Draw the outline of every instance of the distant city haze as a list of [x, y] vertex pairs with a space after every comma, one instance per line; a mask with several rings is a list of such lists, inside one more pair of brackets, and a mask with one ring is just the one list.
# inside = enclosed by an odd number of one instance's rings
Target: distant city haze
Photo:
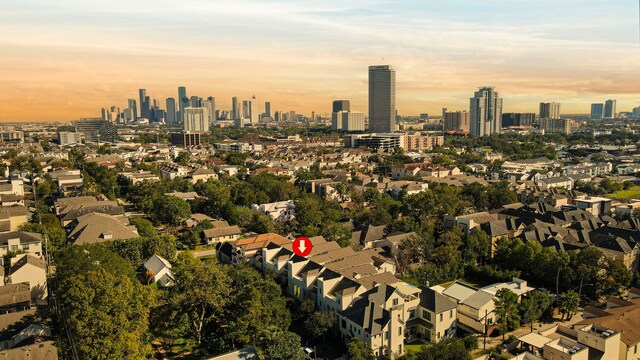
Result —
[[503, 113], [537, 113], [540, 102], [560, 102], [563, 114], [590, 114], [591, 104], [616, 99], [616, 111], [629, 111], [640, 104], [640, 55], [637, 1], [526, 1], [500, 0], [481, 2], [473, 0], [441, 2], [437, 1], [239, 1], [3, 0], [0, 19], [0, 121], [67, 121], [85, 117], [100, 117], [100, 108], [114, 106], [126, 109], [128, 99], [140, 100], [138, 89], [144, 89], [151, 102], [156, 99], [164, 109], [166, 98], [174, 98], [179, 109], [178, 86], [186, 86], [188, 96], [215, 97], [217, 109], [231, 110], [231, 97], [247, 101], [253, 96], [270, 102], [272, 110], [331, 116], [333, 99], [349, 99], [352, 111], [368, 113], [368, 66], [387, 63], [395, 69], [396, 105], [399, 115], [440, 114], [445, 107], [450, 111], [469, 110], [469, 100], [480, 87], [493, 86], [503, 100]]

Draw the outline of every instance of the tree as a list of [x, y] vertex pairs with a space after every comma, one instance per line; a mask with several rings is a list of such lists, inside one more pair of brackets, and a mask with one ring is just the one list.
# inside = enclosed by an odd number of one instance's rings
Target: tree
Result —
[[334, 325], [335, 315], [325, 312], [316, 312], [309, 316], [304, 323], [305, 329], [309, 335], [316, 339], [324, 336]]
[[559, 284], [561, 271], [564, 269], [569, 265], [570, 261], [569, 255], [564, 251], [559, 251], [556, 256], [557, 271], [556, 278], [556, 294], [559, 294]]
[[566, 314], [569, 321], [573, 315], [577, 312], [579, 306], [580, 300], [579, 294], [572, 290], [559, 295], [558, 304], [562, 313], [562, 319], [563, 321]]
[[351, 240], [352, 234], [350, 230], [342, 224], [333, 221], [327, 223], [321, 227], [320, 233], [326, 240], [330, 241], [334, 241], [338, 243], [342, 247], [346, 247], [351, 245]]
[[376, 358], [373, 353], [372, 349], [364, 344], [359, 338], [353, 337], [350, 341], [347, 347], [347, 360], [375, 360]]
[[190, 326], [188, 334], [199, 346], [202, 342], [202, 337], [205, 324], [215, 323], [220, 320], [229, 301], [230, 290], [230, 278], [221, 268], [214, 263], [193, 258], [190, 254], [183, 252], [178, 255], [176, 263], [172, 268], [176, 282], [170, 289], [170, 304], [176, 309], [177, 313], [188, 319]]
[[533, 323], [537, 320], [541, 318], [543, 314], [547, 311], [552, 302], [552, 298], [547, 292], [539, 291], [532, 291], [527, 294], [523, 299], [520, 306], [521, 307], [522, 317], [525, 322], [529, 322], [531, 327], [531, 332], [533, 332]]
[[498, 323], [499, 323], [504, 341], [506, 332], [510, 327], [514, 327], [519, 323], [518, 304], [518, 296], [513, 292], [506, 288], [502, 288], [496, 293], [495, 304], [495, 311], [498, 317]]
[[470, 360], [471, 358], [468, 346], [466, 345], [472, 346], [473, 345], [471, 340], [465, 342], [465, 340], [457, 338], [449, 338], [441, 341], [428, 347], [424, 346], [416, 353], [410, 353], [404, 356], [405, 358], [413, 360]]
[[161, 223], [165, 223], [171, 225], [179, 225], [184, 220], [191, 216], [191, 212], [190, 205], [184, 200], [174, 196], [163, 195], [156, 198], [151, 209], [151, 213], [156, 220]]
[[305, 355], [301, 347], [301, 337], [292, 332], [279, 330], [280, 329], [266, 329], [258, 342], [258, 347], [261, 355], [261, 359], [268, 360], [301, 360], [305, 359]]
[[[145, 287], [136, 280], [132, 267], [128, 262], [99, 244], [66, 247], [56, 253], [57, 277], [59, 285], [56, 291], [64, 316], [59, 318], [60, 326], [65, 326], [70, 330], [75, 350], [81, 359], [146, 359], [150, 349], [147, 338], [149, 309], [155, 302], [155, 294], [152, 287]], [[63, 346], [63, 351], [69, 351], [69, 346]]]
[[131, 225], [135, 226], [137, 230], [139, 235], [143, 237], [152, 237], [157, 235], [157, 230], [150, 221], [140, 217], [135, 217], [130, 220]]

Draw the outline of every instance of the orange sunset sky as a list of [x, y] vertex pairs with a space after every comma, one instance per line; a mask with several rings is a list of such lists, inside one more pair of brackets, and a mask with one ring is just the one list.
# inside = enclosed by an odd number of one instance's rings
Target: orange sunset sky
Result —
[[467, 109], [470, 95], [480, 86], [495, 86], [504, 99], [504, 112], [519, 111], [536, 112], [540, 101], [560, 101], [563, 113], [589, 113], [590, 103], [616, 98], [618, 111], [629, 111], [640, 104], [640, 42], [638, 38], [638, 3], [634, 1], [549, 0], [423, 1], [265, 1], [67, 0], [3, 0], [0, 15], [0, 121], [64, 121], [99, 116], [101, 107], [115, 105], [125, 108], [127, 98], [138, 98], [138, 88], [146, 88], [148, 96], [159, 100], [162, 108], [166, 97], [177, 97], [177, 86], [187, 86], [187, 95], [215, 96], [218, 109], [229, 109], [232, 95], [246, 100], [255, 94], [262, 110], [264, 101], [272, 101], [272, 110], [329, 113], [332, 99], [350, 99], [354, 110], [367, 112], [367, 66], [374, 64], [391, 64], [397, 72], [397, 108], [401, 115], [438, 114], [443, 106], [453, 110]]

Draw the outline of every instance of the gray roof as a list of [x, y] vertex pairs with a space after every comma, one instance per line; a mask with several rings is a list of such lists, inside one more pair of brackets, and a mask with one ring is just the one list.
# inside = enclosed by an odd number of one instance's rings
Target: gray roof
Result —
[[420, 299], [420, 306], [421, 306], [437, 314], [450, 310], [454, 309], [458, 306], [454, 301], [430, 288], [421, 288]]
[[484, 291], [480, 290], [463, 301], [461, 303], [475, 309], [479, 309], [488, 303], [493, 301], [494, 295]]
[[12, 232], [0, 233], [0, 245], [4, 245], [8, 244], [8, 240], [17, 238], [20, 239], [20, 243], [22, 244], [38, 242], [42, 241], [42, 235], [38, 233], [28, 232], [14, 231]]

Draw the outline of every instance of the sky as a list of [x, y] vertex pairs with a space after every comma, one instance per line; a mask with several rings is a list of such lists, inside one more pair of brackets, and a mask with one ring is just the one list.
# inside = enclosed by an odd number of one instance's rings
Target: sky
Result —
[[162, 108], [166, 97], [177, 97], [177, 86], [187, 86], [187, 95], [215, 96], [218, 109], [229, 109], [232, 95], [246, 100], [255, 94], [261, 111], [264, 101], [270, 101], [272, 110], [329, 113], [332, 99], [350, 99], [352, 111], [367, 112], [368, 65], [389, 64], [396, 70], [397, 106], [400, 115], [439, 114], [443, 106], [453, 110], [468, 110], [469, 98], [479, 86], [494, 86], [504, 99], [503, 112], [536, 112], [540, 101], [561, 101], [563, 113], [589, 113], [590, 103], [616, 98], [618, 111], [629, 111], [640, 104], [640, 75], [639, 4], [634, 0], [389, 0], [257, 1], [241, 0], [3, 0], [0, 9], [0, 121], [65, 121], [100, 115], [100, 108], [115, 105], [125, 109], [127, 98], [138, 98], [138, 88], [146, 88], [148, 96], [159, 100]]

